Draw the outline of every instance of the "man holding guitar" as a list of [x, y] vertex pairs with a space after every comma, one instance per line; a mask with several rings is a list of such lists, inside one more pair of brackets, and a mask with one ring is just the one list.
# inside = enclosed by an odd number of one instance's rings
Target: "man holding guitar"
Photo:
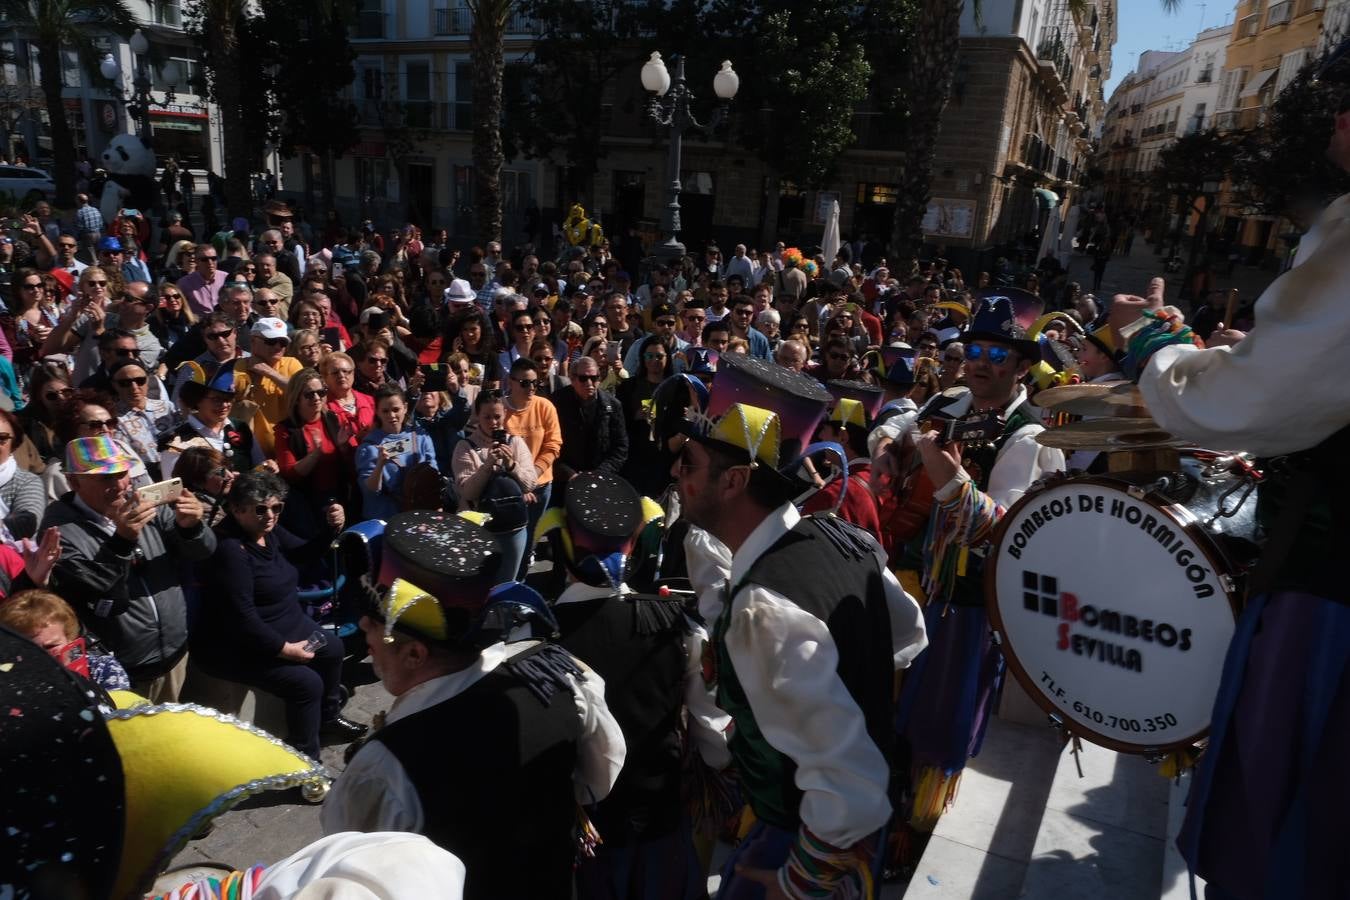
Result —
[[[1043, 428], [1029, 405], [1022, 381], [1040, 354], [1036, 342], [1026, 339], [1025, 324], [1018, 321], [1008, 291], [987, 292], [964, 336], [966, 395], [938, 394], [918, 413], [918, 427], [905, 438], [913, 441], [927, 479], [933, 486], [932, 527], [920, 531], [921, 555], [908, 554], [919, 569], [930, 643], [905, 676], [895, 725], [910, 749], [913, 804], [907, 821], [912, 836], [929, 834], [943, 810], [950, 804], [967, 757], [978, 751], [987, 719], [996, 702], [1004, 668], [1003, 657], [992, 641], [986, 617], [982, 567], [996, 520], [1038, 479], [1065, 466], [1062, 451], [1040, 446], [1034, 438]], [[915, 580], [902, 573], [902, 584]]]

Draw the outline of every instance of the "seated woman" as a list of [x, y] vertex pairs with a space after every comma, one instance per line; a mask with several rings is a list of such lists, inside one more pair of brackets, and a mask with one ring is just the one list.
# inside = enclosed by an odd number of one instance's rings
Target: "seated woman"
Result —
[[64, 599], [49, 591], [29, 589], [17, 593], [0, 603], [0, 624], [26, 637], [64, 666], [107, 690], [131, 690], [131, 684], [125, 669], [117, 660], [83, 633], [76, 613]]
[[18, 419], [14, 413], [0, 409], [0, 515], [4, 528], [14, 540], [34, 536], [47, 504], [41, 477], [20, 467], [15, 454], [26, 439]]
[[496, 536], [504, 554], [498, 582], [514, 580], [528, 545], [526, 504], [533, 502], [536, 474], [532, 454], [521, 438], [505, 433], [505, 406], [500, 394], [480, 393], [475, 402], [476, 429], [456, 446], [452, 463], [453, 475], [461, 509], [488, 513], [494, 518], [485, 525]]
[[43, 364], [34, 367], [30, 374], [28, 387], [30, 400], [18, 414], [32, 452], [25, 454], [27, 469], [41, 475], [47, 465], [62, 458], [64, 446], [57, 433], [59, 424], [67, 415], [76, 393], [70, 374], [63, 364]]
[[325, 353], [324, 346], [321, 342], [319, 333], [311, 329], [301, 329], [293, 332], [291, 336], [291, 343], [288, 348], [287, 355], [298, 359], [305, 367], [319, 369]]
[[351, 490], [355, 475], [354, 459], [357, 443], [355, 435], [326, 405], [328, 391], [316, 370], [305, 369], [292, 376], [283, 399], [288, 418], [274, 427], [276, 459], [281, 477], [291, 485], [296, 494], [286, 508], [285, 527], [306, 541], [338, 533], [348, 519], [347, 506], [357, 509]]
[[325, 355], [318, 369], [328, 390], [327, 408], [337, 416], [338, 420], [352, 430], [359, 440], [374, 426], [374, 403], [371, 395], [355, 390], [356, 363], [346, 352], [336, 351]]
[[205, 447], [217, 450], [227, 459], [229, 468], [236, 472], [245, 472], [263, 463], [274, 473], [278, 469], [274, 461], [266, 460], [248, 424], [231, 422], [229, 417], [235, 399], [234, 372], [227, 368], [219, 372], [206, 384], [191, 379], [182, 385], [179, 397], [180, 406], [192, 411], [187, 420], [167, 436], [161, 451], [160, 466], [163, 479], [173, 478], [180, 454], [190, 447]]
[[149, 372], [139, 360], [122, 359], [109, 368], [109, 378], [117, 397], [116, 404], [117, 421], [115, 436], [143, 462], [152, 480], [158, 481], [161, 477], [159, 438], [177, 426], [177, 411], [169, 400], [150, 398], [148, 394]]
[[[341, 673], [343, 648], [337, 637], [327, 637], [301, 609], [297, 597], [298, 573], [287, 557], [294, 546], [294, 537], [277, 527], [287, 494], [286, 484], [272, 473], [256, 472], [239, 476], [230, 489], [226, 504], [229, 514], [217, 529], [217, 549], [210, 563], [215, 576], [204, 585], [207, 594], [190, 637], [192, 658], [204, 671], [217, 677], [250, 685], [280, 697], [286, 703], [287, 742], [317, 760], [322, 738], [346, 743], [364, 734], [367, 728], [342, 717]], [[317, 632], [326, 639], [316, 643], [310, 639]]]
[[[376, 423], [356, 451], [356, 470], [362, 501], [362, 519], [387, 519], [402, 510], [400, 500], [404, 477], [411, 468], [422, 462], [436, 466], [435, 452], [430, 436], [413, 431], [405, 394], [397, 385], [387, 384], [377, 389], [374, 399], [376, 406]], [[402, 444], [403, 450], [393, 450], [394, 444]]]
[[[82, 389], [70, 403], [57, 427], [58, 443], [64, 453], [65, 446], [71, 440], [84, 437], [110, 436], [121, 443], [116, 434], [118, 419], [102, 404], [99, 393]], [[64, 472], [62, 458], [50, 462], [44, 471], [42, 478], [47, 504], [53, 502], [69, 492], [70, 487]], [[138, 456], [136, 463], [130, 472], [131, 486], [137, 488], [154, 483]], [[137, 456], [130, 448], [123, 446], [130, 456]]]

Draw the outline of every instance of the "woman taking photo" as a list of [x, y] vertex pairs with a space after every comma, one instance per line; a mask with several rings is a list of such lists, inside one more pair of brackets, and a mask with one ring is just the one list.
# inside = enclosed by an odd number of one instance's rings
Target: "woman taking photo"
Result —
[[597, 335], [589, 338], [583, 348], [582, 355], [587, 356], [596, 362], [599, 369], [600, 380], [599, 385], [601, 389], [613, 393], [622, 380], [628, 376], [621, 364], [611, 361], [608, 352], [608, 341], [606, 337]]
[[336, 415], [340, 423], [349, 428], [359, 440], [374, 426], [375, 404], [372, 396], [355, 390], [356, 362], [345, 352], [332, 352], [324, 357], [319, 368], [328, 391], [327, 400], [328, 409]]
[[287, 507], [285, 527], [303, 540], [313, 540], [329, 529], [336, 533], [347, 521], [346, 511], [354, 478], [355, 435], [326, 405], [328, 391], [317, 371], [305, 368], [291, 378], [283, 400], [289, 417], [275, 426], [275, 452], [280, 475], [292, 486], [295, 495]]
[[249, 473], [238, 477], [230, 488], [226, 504], [229, 514], [217, 529], [217, 548], [211, 564], [215, 575], [205, 586], [209, 593], [198, 613], [198, 620], [190, 637], [192, 658], [205, 671], [217, 677], [254, 686], [282, 698], [286, 707], [288, 743], [317, 760], [323, 738], [347, 742], [363, 735], [368, 728], [343, 718], [341, 689], [342, 643], [303, 613], [297, 599], [298, 571], [287, 558], [302, 545], [278, 526], [287, 495], [286, 483], [272, 473]]
[[388, 518], [401, 511], [401, 495], [404, 477], [411, 468], [423, 462], [436, 466], [435, 450], [430, 436], [413, 431], [404, 392], [397, 385], [387, 384], [378, 389], [374, 397], [376, 423], [358, 447], [356, 455], [356, 472], [362, 500], [362, 519]]
[[221, 523], [227, 514], [224, 504], [229, 489], [238, 474], [229, 464], [230, 460], [220, 451], [207, 446], [192, 446], [183, 451], [176, 461], [174, 476], [181, 479], [184, 487], [200, 499], [204, 508], [203, 521], [212, 528]]
[[466, 394], [460, 391], [456, 378], [451, 374], [447, 379], [446, 391], [424, 391], [415, 399], [413, 426], [418, 433], [426, 435], [431, 439], [438, 467], [444, 470], [453, 456], [454, 448], [464, 436], [464, 430], [470, 418], [472, 403]]
[[476, 308], [471, 308], [452, 319], [450, 327], [452, 352], [463, 352], [470, 362], [473, 380], [479, 383], [501, 379], [498, 362], [498, 354], [494, 338], [494, 331], [484, 314]]
[[528, 545], [526, 504], [533, 502], [536, 473], [532, 455], [523, 441], [505, 431], [506, 412], [503, 399], [495, 394], [481, 393], [476, 400], [474, 410], [478, 427], [455, 447], [452, 469], [461, 510], [476, 510], [493, 516], [485, 526], [495, 534], [504, 553], [498, 582], [514, 580]]
[[618, 385], [616, 396], [622, 406], [629, 438], [629, 452], [621, 473], [641, 494], [658, 498], [669, 483], [673, 456], [655, 436], [654, 421], [655, 410], [654, 397], [658, 386], [674, 373], [673, 362], [660, 337], [653, 335], [643, 339], [639, 346], [640, 373]]

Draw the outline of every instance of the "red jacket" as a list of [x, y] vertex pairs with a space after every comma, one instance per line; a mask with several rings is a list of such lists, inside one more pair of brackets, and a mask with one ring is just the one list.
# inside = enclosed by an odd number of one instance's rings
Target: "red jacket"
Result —
[[[870, 464], [862, 461], [851, 462], [847, 491], [837, 515], [842, 519], [856, 525], [870, 533], [880, 542], [881, 532], [878, 507], [870, 489]], [[839, 497], [842, 487], [842, 480], [835, 477], [815, 494], [807, 500], [802, 509], [803, 515], [832, 509]]]

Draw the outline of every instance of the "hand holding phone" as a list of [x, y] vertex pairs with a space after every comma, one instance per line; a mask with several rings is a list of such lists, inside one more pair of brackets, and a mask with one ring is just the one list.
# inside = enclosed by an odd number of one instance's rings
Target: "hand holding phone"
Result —
[[141, 503], [157, 506], [176, 501], [182, 493], [183, 487], [181, 478], [175, 478], [138, 488], [135, 492]]

